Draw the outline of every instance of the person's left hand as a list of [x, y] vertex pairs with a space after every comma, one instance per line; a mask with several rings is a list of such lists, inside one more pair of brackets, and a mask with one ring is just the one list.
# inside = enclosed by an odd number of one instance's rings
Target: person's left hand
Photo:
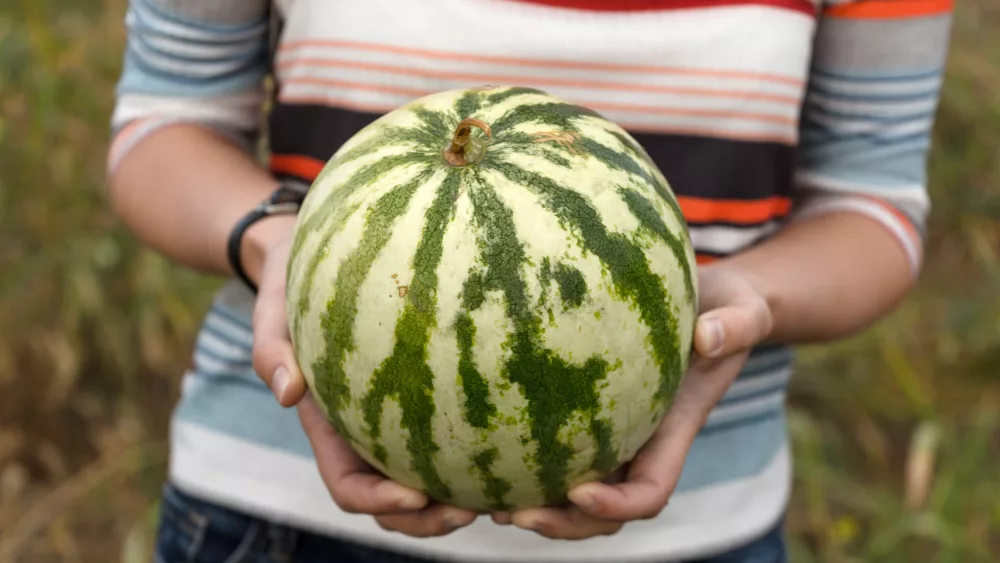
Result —
[[493, 520], [499, 524], [511, 524], [553, 539], [580, 539], [617, 533], [627, 521], [654, 518], [665, 507], [680, 477], [688, 451], [711, 411], [738, 375], [752, 347], [771, 335], [773, 321], [770, 306], [744, 275], [723, 267], [705, 266], [699, 270], [699, 316], [696, 323], [691, 364], [665, 417], [653, 435], [623, 471], [625, 479], [620, 482], [586, 483], [571, 489], [568, 494], [571, 503], [565, 506], [526, 509], [512, 513], [493, 513]]

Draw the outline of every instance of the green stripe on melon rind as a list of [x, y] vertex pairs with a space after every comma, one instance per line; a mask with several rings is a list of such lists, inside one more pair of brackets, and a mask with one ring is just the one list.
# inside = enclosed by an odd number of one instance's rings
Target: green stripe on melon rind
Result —
[[689, 300], [693, 302], [696, 294], [693, 279], [693, 274], [684, 242], [668, 230], [654, 204], [636, 190], [631, 188], [619, 187], [618, 192], [634, 216], [638, 219], [641, 226], [667, 244], [679, 264], [683, 270], [686, 294]]
[[618, 456], [613, 444], [613, 436], [611, 423], [608, 420], [600, 418], [594, 413], [591, 420], [590, 430], [596, 445], [596, 451], [592, 462], [591, 467], [602, 474], [607, 474], [617, 468], [619, 464]]
[[453, 324], [460, 352], [458, 365], [459, 383], [465, 394], [466, 399], [465, 412], [466, 421], [473, 427], [485, 430], [491, 427], [490, 420], [497, 412], [496, 406], [489, 401], [489, 387], [487, 381], [479, 372], [475, 363], [473, 349], [476, 331], [475, 325], [470, 315], [466, 311], [458, 314]]
[[513, 488], [511, 482], [507, 479], [496, 477], [492, 470], [492, 466], [500, 452], [495, 446], [480, 451], [472, 459], [472, 464], [481, 479], [483, 495], [490, 501], [490, 509], [501, 511], [508, 510], [513, 507], [503, 499]]
[[677, 200], [671, 192], [662, 175], [654, 172], [658, 169], [654, 162], [645, 149], [632, 137], [620, 131], [609, 131], [634, 157], [645, 163], [648, 168], [654, 171], [649, 174], [645, 179], [652, 184], [657, 193], [669, 207], [680, 225], [686, 226], [686, 220]]
[[534, 94], [547, 95], [544, 91], [528, 87], [515, 87], [517, 86], [507, 88], [499, 92], [492, 93], [486, 95], [487, 102], [492, 105], [498, 104], [510, 98], [518, 96]]
[[[505, 131], [502, 117], [496, 128], [498, 141], [503, 143], [501, 150], [526, 152], [542, 157], [556, 164], [562, 164], [548, 155], [560, 150], [568, 154], [572, 151], [580, 151], [596, 159], [612, 170], [622, 171], [642, 179], [646, 184], [650, 185], [669, 207], [679, 225], [686, 225], [683, 214], [677, 202], [659, 176], [647, 168], [654, 166], [645, 150], [627, 136], [608, 127], [603, 127], [620, 142], [629, 152], [620, 152], [584, 136], [574, 142], [572, 148], [556, 144], [545, 144], [546, 154], [539, 154], [528, 148], [535, 146], [530, 135], [515, 130]], [[521, 107], [509, 113], [525, 119], [531, 119], [559, 126], [568, 131], [580, 132], [573, 123], [573, 119], [587, 117], [601, 117], [597, 113], [582, 107], [567, 103], [544, 103]], [[685, 270], [685, 286], [689, 300], [694, 298], [693, 277], [683, 243], [664, 227], [665, 240]], [[544, 112], [543, 117], [538, 117], [539, 111]], [[662, 220], [657, 215], [657, 219], [662, 225]]]
[[519, 133], [514, 127], [527, 122], [550, 125], [568, 131], [577, 131], [572, 123], [573, 119], [584, 117], [602, 117], [595, 112], [580, 106], [568, 103], [548, 102], [534, 104], [528, 104], [515, 107], [505, 113], [491, 124], [497, 143], [507, 141], [508, 137]]
[[588, 288], [585, 280], [581, 272], [575, 268], [564, 263], [560, 262], [556, 266], [555, 270], [553, 274], [560, 291], [560, 296], [565, 309], [577, 308], [582, 305], [588, 293]]
[[595, 414], [599, 410], [597, 383], [605, 378], [610, 365], [596, 354], [580, 365], [573, 365], [542, 345], [542, 321], [533, 311], [522, 272], [528, 260], [516, 230], [511, 211], [498, 196], [494, 188], [473, 169], [474, 182], [470, 183], [469, 195], [473, 204], [473, 220], [478, 229], [478, 240], [482, 252], [480, 260], [485, 269], [482, 280], [483, 291], [503, 291], [506, 314], [515, 328], [504, 343], [510, 354], [503, 367], [505, 378], [519, 387], [527, 402], [527, 418], [536, 447], [533, 458], [537, 465], [536, 474], [547, 503], [564, 502], [567, 488], [566, 471], [573, 450], [558, 439], [558, 433], [574, 412]]
[[668, 403], [673, 396], [681, 376], [680, 340], [677, 319], [668, 306], [670, 299], [659, 276], [652, 272], [642, 247], [622, 234], [608, 231], [597, 211], [583, 195], [569, 188], [561, 186], [549, 178], [506, 162], [493, 162], [490, 166], [516, 185], [523, 186], [538, 196], [542, 205], [553, 213], [579, 239], [583, 252], [590, 252], [598, 257], [611, 275], [613, 287], [619, 296], [635, 304], [639, 309], [641, 318], [650, 330], [649, 341], [661, 374], [660, 385], [654, 396], [653, 407], [658, 402]]
[[[406, 128], [394, 125], [384, 125], [380, 129], [350, 148], [334, 156], [331, 161], [331, 168], [346, 163], [373, 153], [383, 147], [390, 145], [397, 145], [403, 142], [412, 144], [414, 151], [418, 153], [427, 153], [421, 149], [423, 145], [441, 141], [424, 131], [414, 128]], [[314, 180], [314, 184], [321, 183], [322, 175], [326, 173], [328, 167], [324, 167], [319, 176]]]
[[362, 399], [364, 418], [373, 443], [373, 456], [387, 466], [387, 453], [380, 443], [381, 423], [385, 400], [392, 395], [397, 399], [402, 410], [401, 427], [408, 429], [407, 444], [412, 469], [421, 477], [428, 495], [443, 502], [451, 497], [450, 489], [437, 472], [434, 457], [439, 448], [432, 435], [435, 407], [432, 396], [434, 373], [427, 363], [427, 348], [431, 330], [436, 324], [438, 276], [437, 267], [442, 257], [444, 233], [453, 215], [462, 179], [462, 170], [449, 170], [425, 216], [426, 221], [412, 261], [414, 271], [403, 311], [396, 325], [392, 354], [375, 370], [369, 391]]
[[[360, 168], [345, 181], [330, 190], [323, 201], [317, 202], [309, 201], [309, 210], [296, 227], [290, 251], [290, 258], [285, 275], [290, 280], [293, 265], [298, 266], [296, 259], [309, 234], [316, 232], [323, 233], [317, 245], [317, 253], [306, 263], [292, 334], [298, 334], [302, 320], [310, 308], [309, 299], [317, 268], [327, 257], [329, 251], [328, 244], [335, 234], [341, 231], [345, 223], [360, 208], [360, 202], [347, 205], [346, 200], [363, 188], [400, 166], [419, 164], [421, 159], [408, 158], [404, 155], [395, 155], [385, 157]], [[323, 168], [320, 177], [329, 173], [339, 164], [332, 161]], [[375, 151], [382, 143], [362, 143]], [[320, 181], [319, 177], [312, 185], [318, 185]], [[315, 192], [306, 197], [318, 197]], [[334, 211], [327, 213], [320, 211], [326, 209]]]
[[[669, 193], [668, 188], [662, 181], [660, 176], [648, 170], [641, 161], [627, 153], [616, 151], [591, 139], [583, 138], [578, 142], [578, 146], [610, 168], [616, 170], [624, 171], [640, 178], [653, 187], [656, 192], [669, 207], [680, 225], [686, 225], [683, 214], [675, 198]], [[651, 162], [645, 162], [649, 166], [653, 166]]]
[[443, 150], [455, 133], [454, 129], [457, 122], [448, 112], [434, 111], [421, 106], [415, 106], [409, 108], [421, 122], [413, 129], [424, 134], [430, 142], [428, 148], [432, 150], [440, 158], [440, 150]]
[[[426, 170], [419, 173], [412, 179], [381, 196], [367, 214], [365, 228], [357, 248], [353, 250], [339, 267], [332, 300], [328, 304], [320, 320], [325, 344], [325, 354], [314, 362], [313, 367], [316, 393], [327, 408], [332, 426], [346, 440], [354, 440], [342, 420], [342, 412], [351, 397], [347, 376], [343, 367], [345, 356], [355, 349], [354, 328], [359, 290], [377, 256], [392, 235], [392, 225], [405, 211], [413, 194], [431, 177], [431, 172]], [[303, 284], [309, 284], [313, 280], [318, 262], [324, 257], [320, 252], [309, 265], [309, 273]], [[299, 318], [304, 317], [306, 313], [300, 311]], [[307, 285], [303, 296], [309, 294]]]
[[454, 110], [457, 115], [456, 123], [466, 118], [472, 117], [478, 110], [483, 100], [482, 93], [475, 91], [467, 91], [455, 101]]
[[[506, 113], [493, 123], [499, 153], [517, 150], [541, 157], [560, 166], [568, 165], [569, 161], [559, 157], [556, 151], [566, 152], [581, 151], [595, 158], [613, 170], [623, 171], [638, 177], [650, 185], [668, 206], [679, 224], [686, 225], [682, 210], [661, 177], [649, 170], [655, 166], [648, 154], [636, 141], [627, 135], [606, 126], [601, 126], [619, 141], [627, 152], [620, 152], [584, 136], [574, 142], [572, 148], [554, 144], [547, 144], [543, 151], [537, 151], [530, 135], [517, 130], [512, 127], [526, 121], [552, 125], [571, 132], [580, 132], [573, 122], [577, 118], [594, 118], [605, 119], [599, 114], [587, 108], [569, 103], [548, 102], [520, 106]], [[688, 296], [693, 298], [693, 280], [689, 267], [686, 271], [685, 287], [689, 290]], [[679, 258], [682, 264], [687, 264], [687, 257]], [[674, 249], [674, 243], [668, 243]]]
[[532, 135], [518, 131], [509, 131], [503, 135], [502, 140], [496, 142], [490, 146], [488, 155], [500, 157], [509, 152], [515, 152], [544, 159], [557, 166], [568, 169], [572, 167], [572, 161], [559, 152], [567, 152], [564, 147], [557, 145], [558, 149], [547, 143], [537, 143]]
[[293, 239], [290, 256], [294, 257], [298, 255], [309, 233], [319, 232], [324, 233], [318, 245], [319, 250], [306, 265], [302, 289], [298, 306], [298, 317], [304, 317], [310, 308], [308, 301], [317, 268], [326, 257], [328, 243], [333, 236], [343, 228], [344, 224], [358, 208], [358, 204], [345, 205], [347, 198], [400, 166], [422, 165], [430, 160], [409, 154], [399, 154], [387, 156], [361, 168], [338, 186], [331, 189], [324, 200], [313, 205], [313, 210], [296, 229], [296, 234]]

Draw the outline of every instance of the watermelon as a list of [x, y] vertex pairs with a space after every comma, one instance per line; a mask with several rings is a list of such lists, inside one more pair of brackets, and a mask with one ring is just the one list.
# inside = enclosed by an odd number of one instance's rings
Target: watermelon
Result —
[[395, 481], [421, 490], [437, 501], [480, 511], [563, 504], [569, 487], [604, 478], [635, 455], [663, 419], [689, 361], [697, 301], [694, 254], [680, 208], [668, 183], [641, 146], [621, 128], [591, 110], [531, 88], [485, 87], [441, 92], [422, 97], [381, 116], [350, 139], [329, 160], [311, 186], [297, 218], [288, 269], [286, 308], [293, 345], [310, 390], [334, 428], [364, 460]]

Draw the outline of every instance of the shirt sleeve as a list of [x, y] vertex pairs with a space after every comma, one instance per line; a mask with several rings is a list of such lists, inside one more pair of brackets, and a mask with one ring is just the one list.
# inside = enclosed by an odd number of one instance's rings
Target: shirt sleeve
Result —
[[829, 0], [820, 13], [808, 89], [802, 114], [800, 144], [795, 177], [797, 191], [795, 217], [806, 217], [825, 212], [849, 210], [867, 215], [880, 223], [896, 237], [908, 256], [914, 276], [921, 266], [926, 222], [931, 207], [926, 186], [926, 164], [949, 41], [953, 0]]
[[112, 140], [108, 158], [108, 170], [112, 171], [124, 155], [144, 137], [167, 124], [182, 122], [201, 124], [235, 141], [246, 149], [250, 149], [259, 129], [268, 54], [268, 0], [130, 0], [125, 21], [127, 37], [122, 70], [116, 90], [116, 101], [111, 121]]

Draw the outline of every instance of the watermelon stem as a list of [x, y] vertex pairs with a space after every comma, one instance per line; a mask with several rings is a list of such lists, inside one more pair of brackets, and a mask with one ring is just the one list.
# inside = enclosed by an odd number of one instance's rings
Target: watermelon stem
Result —
[[452, 142], [443, 150], [443, 158], [452, 166], [462, 166], [479, 162], [485, 154], [486, 143], [471, 136], [473, 126], [485, 132], [488, 140], [492, 139], [491, 127], [486, 123], [474, 118], [466, 118], [458, 123]]

